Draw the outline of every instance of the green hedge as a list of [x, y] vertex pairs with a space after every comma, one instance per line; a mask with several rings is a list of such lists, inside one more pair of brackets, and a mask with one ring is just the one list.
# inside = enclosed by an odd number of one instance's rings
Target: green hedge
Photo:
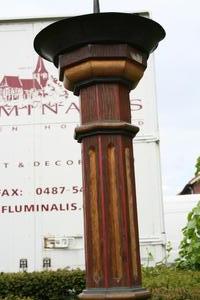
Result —
[[152, 293], [152, 299], [156, 300], [160, 299], [167, 300], [187, 300], [191, 299], [196, 300], [200, 299], [200, 271], [184, 270], [178, 269], [175, 267], [167, 267], [163, 265], [153, 268], [143, 268], [143, 286], [149, 289]]
[[[60, 270], [56, 271], [51, 271], [27, 273], [0, 273], [0, 300], [4, 299], [7, 300], [67, 300], [73, 295], [79, 294], [85, 287], [85, 275], [84, 271], [78, 270]], [[177, 269], [174, 267], [167, 267], [162, 265], [155, 268], [143, 268], [143, 286], [149, 289], [152, 293], [152, 299], [155, 300], [190, 300], [188, 299], [200, 300], [200, 271], [182, 270]]]
[[33, 298], [27, 297], [23, 297], [23, 298], [16, 296], [11, 296], [13, 295], [9, 296], [5, 298], [0, 298], [0, 300], [33, 300]]
[[50, 271], [27, 273], [0, 273], [0, 297], [4, 298], [12, 295], [22, 297], [30, 297], [36, 300], [66, 300], [68, 295], [69, 296], [80, 293], [85, 287], [85, 280], [84, 271], [78, 270], [60, 270], [56, 271]]

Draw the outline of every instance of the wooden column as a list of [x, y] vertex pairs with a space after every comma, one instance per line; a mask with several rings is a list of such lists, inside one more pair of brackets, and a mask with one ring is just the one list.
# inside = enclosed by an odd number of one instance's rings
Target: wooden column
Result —
[[141, 273], [139, 245], [137, 211], [136, 198], [132, 139], [140, 129], [131, 124], [131, 116], [129, 96], [130, 89], [134, 88], [142, 76], [146, 66], [147, 56], [125, 44], [115, 45], [89, 45], [59, 56], [60, 79], [64, 81], [65, 87], [80, 95], [81, 126], [75, 129], [75, 138], [82, 143], [84, 215], [86, 272], [86, 289], [79, 297], [85, 299], [146, 299], [150, 297], [150, 293], [141, 287]]
[[141, 276], [136, 199], [133, 159], [132, 139], [138, 131], [137, 127], [131, 125], [131, 117], [129, 99], [129, 91], [135, 88], [141, 78], [146, 67], [148, 55], [155, 50], [159, 43], [165, 36], [165, 31], [159, 24], [147, 18], [134, 14], [111, 12], [84, 15], [63, 19], [44, 28], [34, 39], [34, 47], [37, 53], [44, 58], [54, 63], [59, 69], [60, 80], [64, 82], [64, 86], [75, 94], [80, 95], [81, 109], [81, 126], [75, 129], [75, 138], [82, 143], [84, 202], [85, 243], [86, 267], [86, 289], [79, 297], [85, 299], [146, 299], [150, 297], [150, 293], [141, 287]]

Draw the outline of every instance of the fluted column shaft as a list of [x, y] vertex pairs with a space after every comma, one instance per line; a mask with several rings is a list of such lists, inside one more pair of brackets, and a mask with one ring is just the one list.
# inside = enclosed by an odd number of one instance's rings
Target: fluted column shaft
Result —
[[[117, 286], [124, 287], [140, 286], [141, 282], [140, 263], [138, 237], [137, 214], [135, 188], [135, 182], [133, 164], [132, 135], [125, 131], [120, 133], [120, 129], [115, 130], [114, 126], [108, 134], [98, 132], [93, 135], [82, 138], [83, 175], [84, 181], [84, 203], [86, 247], [87, 288], [102, 287], [108, 288]], [[116, 124], [116, 127], [130, 122], [129, 92], [127, 87], [119, 84], [99, 84], [82, 89], [80, 93], [82, 126], [96, 123], [100, 126], [108, 123]]]

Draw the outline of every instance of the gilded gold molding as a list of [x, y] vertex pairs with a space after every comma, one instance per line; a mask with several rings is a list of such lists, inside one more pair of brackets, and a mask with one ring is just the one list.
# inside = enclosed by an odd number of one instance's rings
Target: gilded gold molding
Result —
[[70, 89], [68, 90], [73, 90], [75, 83], [98, 77], [119, 77], [124, 78], [137, 84], [143, 75], [145, 68], [143, 65], [123, 59], [124, 60], [90, 60], [79, 64], [69, 68], [66, 68], [64, 72], [64, 77], [63, 81], [65, 88]]

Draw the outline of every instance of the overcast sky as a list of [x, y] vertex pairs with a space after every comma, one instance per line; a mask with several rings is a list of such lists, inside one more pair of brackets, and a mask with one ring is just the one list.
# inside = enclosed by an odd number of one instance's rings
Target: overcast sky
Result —
[[[199, 132], [200, 114], [200, 85], [199, 81], [200, 63], [200, 0], [175, 0], [171, 1], [159, 0], [100, 0], [101, 11], [113, 11], [130, 12], [149, 11], [153, 19], [158, 22], [165, 28], [167, 35], [158, 48], [155, 53], [156, 79], [158, 108], [161, 145], [161, 157], [163, 190], [165, 195], [174, 195], [178, 193], [189, 180], [193, 177], [195, 169], [194, 167], [196, 159], [200, 154], [200, 136]], [[1, 6], [0, 15], [0, 19], [27, 17], [50, 16], [59, 16], [89, 13], [92, 12], [92, 0], [75, 0], [71, 1], [67, 0], [5, 0], [7, 1], [0, 0]]]

